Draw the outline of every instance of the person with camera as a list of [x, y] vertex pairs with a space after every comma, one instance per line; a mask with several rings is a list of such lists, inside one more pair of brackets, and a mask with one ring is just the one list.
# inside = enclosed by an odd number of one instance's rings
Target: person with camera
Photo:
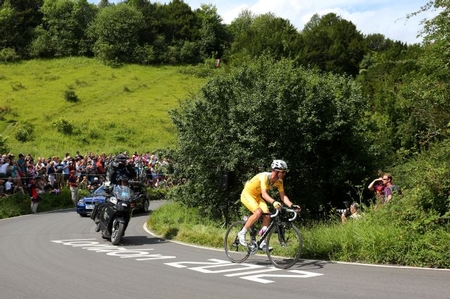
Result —
[[348, 219], [352, 219], [356, 220], [361, 218], [362, 216], [360, 212], [359, 205], [359, 204], [355, 202], [353, 203], [352, 203], [348, 209], [344, 210], [342, 214], [341, 215], [341, 219], [343, 223], [347, 222]]

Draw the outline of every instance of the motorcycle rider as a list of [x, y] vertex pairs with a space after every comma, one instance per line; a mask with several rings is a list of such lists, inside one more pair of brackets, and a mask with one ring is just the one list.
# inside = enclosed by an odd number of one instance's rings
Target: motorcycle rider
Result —
[[[128, 178], [134, 178], [136, 175], [136, 173], [133, 165], [127, 163], [128, 157], [121, 153], [116, 156], [112, 162], [107, 165], [107, 179], [111, 185], [105, 187], [105, 191], [109, 194], [113, 191], [114, 187], [122, 182], [128, 184]], [[95, 222], [97, 226], [96, 229], [97, 233], [100, 229], [100, 225], [98, 216], [104, 207], [104, 203], [95, 206], [92, 212], [91, 217]]]
[[[91, 216], [91, 219], [93, 219], [96, 225], [96, 229], [95, 230], [96, 232], [100, 231], [100, 221], [99, 216], [104, 207], [106, 203], [107, 202], [103, 203], [102, 203], [95, 206]], [[112, 189], [110, 189], [112, 195], [113, 194], [115, 190], [120, 188], [123, 186], [129, 187], [128, 181], [128, 177], [124, 174], [119, 176], [115, 179], [116, 183], [118, 183], [114, 185]], [[110, 200], [110, 196], [108, 196], [105, 200], [105, 201]]]
[[115, 158], [113, 162], [108, 166], [108, 178], [111, 183], [111, 184], [115, 185], [119, 183], [119, 178], [123, 176], [125, 176], [128, 178], [135, 178], [136, 176], [136, 172], [134, 166], [128, 163], [128, 159], [126, 155], [122, 154], [118, 154]]

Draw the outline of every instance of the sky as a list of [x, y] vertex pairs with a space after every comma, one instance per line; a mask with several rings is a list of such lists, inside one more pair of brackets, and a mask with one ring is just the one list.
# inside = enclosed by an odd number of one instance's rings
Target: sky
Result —
[[[270, 12], [276, 16], [281, 18], [286, 19], [300, 31], [311, 18], [315, 14], [322, 16], [330, 13], [334, 13], [344, 19], [351, 22], [355, 25], [357, 30], [364, 34], [380, 33], [389, 38], [396, 41], [401, 41], [409, 44], [420, 43], [423, 39], [417, 36], [422, 28], [421, 21], [425, 18], [429, 18], [433, 16], [433, 12], [420, 13], [419, 16], [407, 19], [407, 15], [417, 11], [429, 1], [427, 0], [184, 0], [184, 2], [190, 6], [193, 11], [198, 8], [203, 4], [212, 4], [217, 8], [217, 12], [222, 18], [224, 23], [229, 24], [236, 18], [242, 10], [247, 9], [256, 15], [264, 14]], [[168, 3], [171, 1], [158, 0], [150, 2]], [[110, 0], [110, 2], [123, 2], [120, 0]], [[94, 4], [99, 0], [91, 0]]]

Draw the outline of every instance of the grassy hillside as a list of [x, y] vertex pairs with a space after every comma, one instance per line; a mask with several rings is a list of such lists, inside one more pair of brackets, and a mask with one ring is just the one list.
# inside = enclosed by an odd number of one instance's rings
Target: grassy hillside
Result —
[[[190, 93], [196, 93], [207, 80], [184, 74], [183, 67], [162, 66], [158, 67], [149, 67], [134, 65], [129, 65], [118, 68], [111, 68], [94, 59], [82, 58], [65, 58], [53, 60], [38, 60], [26, 61], [16, 64], [0, 65], [0, 111], [4, 110], [0, 123], [0, 135], [8, 138], [6, 144], [13, 153], [29, 153], [35, 156], [63, 155], [66, 151], [73, 153], [78, 150], [83, 153], [87, 151], [113, 153], [125, 150], [143, 152], [175, 145], [176, 139], [174, 128], [168, 116], [168, 111], [178, 106], [180, 100], [185, 100]], [[56, 124], [70, 126], [73, 133], [69, 135], [58, 132]], [[26, 142], [16, 140], [17, 132], [26, 132]]]

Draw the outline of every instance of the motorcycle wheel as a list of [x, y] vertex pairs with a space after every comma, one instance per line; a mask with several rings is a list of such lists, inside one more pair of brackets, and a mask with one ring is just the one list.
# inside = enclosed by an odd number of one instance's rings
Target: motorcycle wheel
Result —
[[123, 223], [116, 220], [114, 220], [113, 223], [111, 230], [111, 241], [113, 245], [118, 245], [124, 233], [125, 227]]

